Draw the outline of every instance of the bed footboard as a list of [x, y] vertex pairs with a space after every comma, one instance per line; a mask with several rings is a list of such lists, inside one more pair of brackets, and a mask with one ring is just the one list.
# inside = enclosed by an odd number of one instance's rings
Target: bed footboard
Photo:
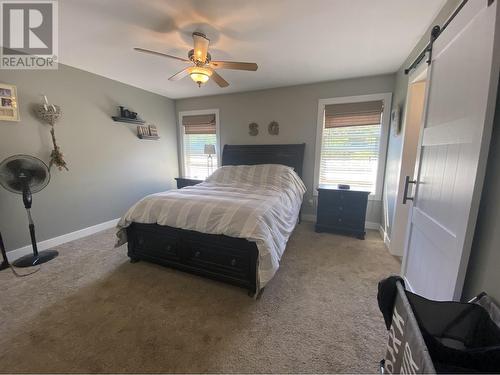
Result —
[[257, 292], [256, 283], [258, 250], [256, 244], [245, 239], [229, 237], [222, 235], [207, 234], [154, 224], [147, 224], [133, 223], [127, 228], [128, 246], [128, 255], [132, 262], [143, 260], [167, 266], [195, 274], [232, 284], [247, 289], [252, 296]]

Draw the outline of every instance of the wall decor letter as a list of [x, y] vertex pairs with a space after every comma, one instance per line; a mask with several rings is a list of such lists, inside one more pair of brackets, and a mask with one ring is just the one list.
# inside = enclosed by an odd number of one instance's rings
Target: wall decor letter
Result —
[[279, 133], [279, 126], [278, 122], [274, 121], [272, 121], [268, 126], [268, 131], [270, 135], [278, 135]]
[[257, 136], [259, 132], [259, 128], [258, 130], [259, 125], [257, 123], [253, 122], [249, 124], [249, 134], [252, 136]]

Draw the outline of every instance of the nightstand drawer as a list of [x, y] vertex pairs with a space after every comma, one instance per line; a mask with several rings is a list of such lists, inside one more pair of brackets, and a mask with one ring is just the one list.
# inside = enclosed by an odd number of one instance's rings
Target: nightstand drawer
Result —
[[[367, 202], [361, 199], [361, 200], [350, 202], [343, 201], [335, 202], [332, 201], [328, 202], [324, 202], [324, 199], [321, 203], [318, 200], [318, 212], [323, 211], [335, 212], [341, 215], [345, 213], [348, 215], [353, 212], [358, 214], [365, 211], [367, 207]], [[321, 210], [319, 210], [319, 207], [321, 207]]]
[[362, 207], [365, 202], [362, 195], [361, 196], [355, 192], [345, 191], [334, 191], [336, 192], [319, 194], [318, 205], [330, 206], [355, 207]]
[[357, 213], [358, 212], [350, 213], [344, 212], [340, 213], [333, 211], [323, 211], [318, 214], [317, 219], [317, 223], [326, 225], [335, 226], [346, 228], [357, 229], [364, 228], [364, 222], [362, 216]]

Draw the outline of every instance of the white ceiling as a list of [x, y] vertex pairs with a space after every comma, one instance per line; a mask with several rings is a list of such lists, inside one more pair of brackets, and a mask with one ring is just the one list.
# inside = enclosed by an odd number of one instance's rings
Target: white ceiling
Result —
[[[60, 62], [172, 98], [181, 98], [244, 91], [396, 72], [444, 4], [444, 0], [191, 0], [59, 0], [60, 21], [59, 46]], [[168, 82], [168, 77], [187, 66], [182, 62], [134, 52], [132, 47], [141, 47], [184, 57], [192, 46], [192, 31], [203, 31], [211, 41], [210, 50], [213, 60], [230, 60], [256, 62], [260, 66], [257, 72], [218, 70], [231, 86], [221, 89], [210, 81], [199, 89], [189, 77], [177, 82]]]

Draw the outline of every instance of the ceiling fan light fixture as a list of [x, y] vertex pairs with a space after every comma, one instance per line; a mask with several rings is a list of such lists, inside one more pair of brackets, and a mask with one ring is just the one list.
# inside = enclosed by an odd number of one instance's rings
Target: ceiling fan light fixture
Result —
[[199, 88], [200, 86], [208, 81], [211, 75], [211, 71], [209, 69], [201, 68], [196, 68], [191, 71], [190, 76], [193, 81], [198, 84]]
[[191, 63], [195, 66], [186, 67], [168, 78], [169, 81], [178, 81], [188, 76], [200, 87], [210, 79], [221, 88], [228, 87], [229, 83], [214, 70], [217, 69], [228, 69], [250, 71], [256, 71], [258, 68], [257, 63], [228, 61], [212, 61], [212, 57], [208, 51], [210, 40], [202, 32], [193, 32], [193, 49], [189, 50], [187, 59], [147, 49], [137, 47], [133, 49], [142, 53], [146, 53], [180, 61], [186, 63]]

